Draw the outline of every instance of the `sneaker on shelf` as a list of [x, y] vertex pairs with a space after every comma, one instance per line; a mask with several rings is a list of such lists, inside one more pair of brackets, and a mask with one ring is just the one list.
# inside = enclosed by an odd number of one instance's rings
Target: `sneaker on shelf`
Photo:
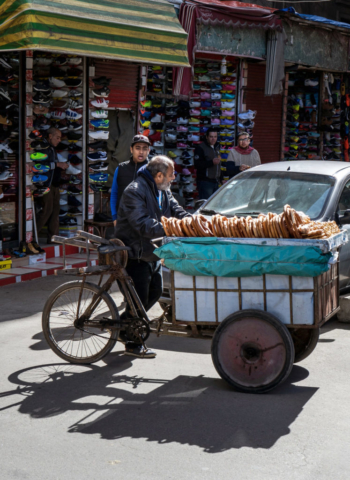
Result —
[[70, 216], [74, 216], [81, 215], [82, 213], [82, 211], [77, 207], [71, 207], [70, 209], [69, 207], [68, 214]]
[[67, 78], [65, 81], [66, 85], [66, 86], [74, 88], [80, 87], [82, 84], [82, 79]]
[[82, 205], [82, 201], [81, 203], [74, 195], [68, 195], [68, 204], [69, 206], [73, 206], [78, 207]]
[[191, 117], [189, 121], [190, 124], [199, 124], [201, 123], [199, 119], [192, 117]]
[[30, 157], [31, 160], [36, 162], [39, 161], [39, 162], [44, 161], [48, 159], [48, 155], [44, 153], [40, 152], [35, 152], [31, 154]]
[[29, 138], [31, 139], [35, 139], [42, 138], [42, 133], [38, 130], [34, 130], [29, 134]]
[[77, 141], [81, 139], [82, 137], [82, 133], [80, 133], [73, 131], [68, 131], [67, 135], [67, 139], [70, 141]]
[[198, 101], [191, 101], [190, 103], [190, 107], [193, 108], [199, 108], [201, 105], [202, 104]]
[[93, 118], [103, 119], [108, 118], [108, 112], [109, 111], [101, 109], [103, 110], [97, 110], [92, 112], [91, 114]]
[[110, 83], [112, 79], [113, 78], [108, 78], [105, 76], [101, 76], [93, 79], [93, 83], [96, 85], [108, 86]]
[[36, 197], [41, 197], [50, 192], [50, 188], [48, 187], [39, 186], [35, 185], [36, 189], [33, 193], [33, 196]]
[[81, 117], [82, 119], [82, 114], [80, 114], [71, 109], [67, 109], [66, 112], [66, 117], [68, 120], [75, 121], [80, 119]]
[[6, 61], [4, 57], [0, 57], [0, 66], [2, 66], [6, 68], [7, 69], [13, 69], [13, 67]]
[[67, 215], [67, 211], [66, 211], [62, 209], [60, 209], [59, 216], [61, 218], [66, 217]]
[[77, 177], [73, 175], [71, 175], [71, 176], [68, 183], [71, 184], [76, 185], [81, 183], [81, 179], [80, 179]]
[[[48, 181], [48, 177], [45, 175], [34, 175], [31, 180], [33, 184], [34, 183], [42, 184]], [[0, 180], [3, 180], [3, 177], [2, 179], [0, 174]], [[12, 173], [11, 175], [8, 176], [12, 176]], [[3, 172], [6, 173], [6, 172], [7, 171]]]
[[66, 64], [67, 62], [67, 58], [65, 57], [56, 57], [53, 62], [55, 65], [62, 66]]
[[105, 86], [99, 89], [93, 89], [92, 92], [94, 96], [98, 97], [102, 97], [107, 98], [109, 96], [110, 90], [108, 87]]
[[[51, 98], [44, 94], [40, 92], [39, 92], [35, 94], [33, 98], [33, 103], [49, 104], [51, 100]], [[1, 93], [1, 87], [0, 89], [0, 95]]]
[[178, 142], [177, 144], [177, 148], [180, 149], [188, 148], [188, 145], [182, 142]]
[[305, 78], [304, 84], [305, 86], [309, 86], [313, 87], [318, 86], [319, 82], [318, 80], [306, 79]]
[[60, 142], [56, 147], [56, 151], [59, 152], [63, 151], [64, 150], [68, 149], [69, 145], [68, 144], [64, 142]]
[[94, 162], [98, 162], [102, 161], [107, 160], [107, 153], [104, 151], [98, 151], [98, 152], [87, 154], [87, 159], [90, 161]]
[[186, 127], [182, 125], [179, 125], [177, 128], [177, 132], [184, 132], [184, 133], [188, 131], [189, 129]]
[[109, 136], [109, 131], [99, 130], [95, 130], [97, 131], [89, 131], [88, 133], [89, 137], [93, 138], [94, 139], [108, 140]]
[[32, 172], [36, 174], [43, 174], [48, 173], [51, 169], [50, 165], [45, 164], [41, 163], [37, 163], [32, 166]]
[[155, 143], [154, 141], [153, 147], [157, 148], [161, 148], [165, 146], [164, 145], [161, 141], [156, 141]]
[[196, 109], [191, 109], [189, 113], [192, 116], [199, 116], [201, 115], [201, 111]]
[[191, 134], [193, 135], [189, 135], [187, 138], [188, 141], [193, 142], [198, 142], [200, 141], [200, 137], [199, 135], [195, 135]]
[[43, 94], [50, 95], [51, 91], [50, 85], [44, 82], [35, 82], [37, 83], [33, 86], [33, 90], [37, 92], [42, 92]]
[[53, 90], [51, 94], [52, 98], [62, 98], [67, 96], [68, 95], [68, 91], [64, 90], [60, 90], [56, 89], [58, 90]]
[[100, 172], [109, 170], [108, 169], [108, 165], [110, 165], [106, 162], [100, 161], [102, 162], [97, 162], [89, 165], [89, 169], [90, 169], [95, 172]]
[[106, 142], [99, 140], [98, 141], [87, 144], [88, 148], [95, 150], [99, 148], [105, 149], [106, 147]]
[[238, 116], [240, 120], [251, 120], [255, 119], [255, 117], [257, 113], [257, 111], [253, 111], [249, 110], [247, 112], [243, 112], [238, 115]]
[[80, 57], [68, 57], [67, 62], [69, 65], [73, 65], [76, 66], [81, 64], [82, 62], [82, 58]]
[[78, 155], [72, 154], [68, 154], [68, 160], [72, 165], [76, 166], [81, 164], [82, 163], [82, 159], [77, 156]]
[[107, 129], [109, 128], [109, 120], [103, 119], [97, 119], [95, 120], [90, 120], [90, 124], [96, 128], [100, 128]]
[[70, 131], [77, 131], [82, 130], [82, 124], [81, 124], [76, 121], [72, 120], [73, 121], [67, 121], [67, 126]]
[[82, 194], [82, 190], [81, 185], [79, 186], [74, 186], [68, 185], [67, 192], [70, 195], [78, 195]]
[[108, 193], [110, 190], [111, 189], [107, 186], [99, 184], [90, 184], [89, 187], [90, 188], [95, 192], [102, 193]]
[[75, 89], [71, 89], [68, 94], [69, 98], [77, 99], [78, 98], [82, 97], [83, 94], [82, 91]]
[[100, 173], [95, 173], [93, 174], [89, 174], [89, 178], [92, 183], [103, 183], [107, 182], [108, 178], [109, 175], [105, 173], [99, 174]]
[[152, 123], [161, 123], [162, 121], [162, 117], [158, 114], [156, 114], [151, 120]]
[[64, 120], [66, 117], [66, 113], [62, 110], [54, 110], [51, 114], [52, 119]]
[[50, 77], [49, 79], [50, 85], [54, 86], [52, 87], [61, 88], [66, 86], [66, 85], [65, 81], [59, 79], [55, 77]]
[[68, 107], [68, 103], [66, 99], [63, 100], [59, 99], [54, 99], [52, 103], [50, 107], [50, 108], [57, 109], [64, 109]]

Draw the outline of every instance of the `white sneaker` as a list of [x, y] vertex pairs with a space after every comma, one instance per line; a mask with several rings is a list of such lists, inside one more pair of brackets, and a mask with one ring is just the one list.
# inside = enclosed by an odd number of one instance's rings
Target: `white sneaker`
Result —
[[107, 131], [99, 130], [95, 130], [97, 131], [89, 131], [88, 134], [91, 138], [98, 139], [108, 140], [109, 136], [109, 132]]
[[165, 146], [164, 145], [162, 142], [158, 141], [155, 141], [157, 142], [154, 142], [153, 147], [157, 148], [161, 148]]
[[235, 102], [221, 102], [221, 108], [230, 109], [235, 108]]
[[34, 60], [34, 63], [37, 65], [46, 66], [50, 65], [53, 61], [53, 59], [44, 57], [39, 57]]
[[314, 80], [316, 81], [310, 79], [306, 79], [304, 82], [304, 85], [307, 86], [318, 86], [319, 83], [318, 80]]
[[65, 90], [53, 90], [51, 96], [54, 98], [62, 98], [66, 96], [67, 96], [68, 92]]
[[67, 63], [71, 65], [80, 65], [82, 61], [82, 58], [80, 57], [68, 57], [68, 61]]
[[96, 98], [95, 100], [91, 101], [91, 105], [99, 109], [107, 109], [109, 104], [109, 101], [105, 99], [101, 98]]
[[79, 109], [83, 108], [83, 107], [82, 103], [78, 100], [73, 100], [71, 97], [69, 100], [69, 108], [74, 109]]
[[185, 125], [189, 123], [189, 120], [187, 119], [185, 119], [181, 117], [177, 119], [177, 124], [181, 124]]
[[53, 119], [57, 119], [62, 120], [66, 118], [66, 113], [64, 111], [58, 110], [54, 110], [56, 111], [51, 112], [51, 116]]
[[214, 100], [220, 100], [221, 98], [221, 94], [217, 93], [212, 93], [211, 95], [211, 99]]
[[82, 119], [82, 114], [80, 114], [71, 109], [67, 109], [66, 112], [66, 116], [68, 120], [73, 120], [75, 121], [80, 119], [81, 117]]
[[92, 117], [97, 118], [108, 118], [108, 111], [104, 110], [96, 110], [91, 113]]
[[[61, 206], [67, 205], [68, 204], [67, 200], [65, 200], [62, 198], [61, 197], [59, 202]], [[66, 193], [67, 193], [67, 191], [63, 191]], [[63, 193], [59, 192], [61, 193], [59, 194], [65, 194]]]
[[[62, 154], [58, 153], [57, 152], [57, 156], [58, 162], [67, 162], [67, 158], [65, 158]], [[67, 154], [68, 156], [68, 151]]]
[[257, 113], [257, 111], [253, 111], [249, 110], [248, 112], [243, 112], [238, 115], [239, 119], [244, 120], [253, 120], [255, 117]]
[[187, 137], [189, 142], [190, 140], [191, 142], [196, 141], [200, 141], [200, 136], [194, 135], [190, 135]]
[[55, 87], [59, 88], [64, 87], [66, 86], [65, 82], [54, 77], [50, 77], [49, 80], [50, 84]]
[[175, 141], [177, 140], [177, 136], [172, 134], [166, 134], [165, 137], [166, 141], [170, 143]]
[[73, 166], [74, 165], [69, 164], [69, 167], [63, 172], [69, 175], [77, 175], [81, 173], [82, 171]]
[[162, 119], [160, 115], [158, 114], [156, 114], [151, 120], [152, 123], [162, 123]]
[[194, 101], [190, 102], [190, 107], [193, 108], [197, 108], [201, 107], [201, 103], [199, 102]]
[[6, 180], [14, 175], [8, 171], [10, 170], [5, 170], [4, 172], [0, 174], [0, 180], [2, 181]]
[[10, 154], [14, 153], [12, 149], [9, 147], [7, 143], [0, 143], [0, 151], [5, 151]]

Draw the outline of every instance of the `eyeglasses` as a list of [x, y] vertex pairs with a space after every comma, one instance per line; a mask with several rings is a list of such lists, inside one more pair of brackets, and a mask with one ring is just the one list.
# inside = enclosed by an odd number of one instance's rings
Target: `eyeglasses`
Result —
[[245, 137], [247, 138], [239, 139], [239, 142], [250, 141], [250, 138], [249, 137]]

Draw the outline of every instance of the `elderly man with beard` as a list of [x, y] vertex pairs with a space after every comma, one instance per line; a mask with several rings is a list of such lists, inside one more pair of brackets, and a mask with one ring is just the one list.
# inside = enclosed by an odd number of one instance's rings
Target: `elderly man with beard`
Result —
[[[132, 249], [129, 253], [129, 258], [126, 268], [127, 272], [132, 279], [136, 290], [146, 312], [158, 301], [162, 292], [162, 277], [160, 260], [153, 252], [156, 247], [151, 240], [165, 235], [161, 220], [161, 216], [183, 218], [189, 215], [175, 200], [170, 191], [170, 186], [175, 177], [174, 172], [174, 162], [165, 156], [156, 156], [147, 164], [139, 169], [137, 177], [124, 191], [118, 210], [118, 220], [116, 228], [116, 236]], [[127, 342], [125, 354], [145, 358], [152, 358], [156, 356], [155, 352], [149, 349], [144, 349], [142, 345], [135, 343]], [[131, 317], [130, 311], [128, 307], [121, 317], [123, 319]]]

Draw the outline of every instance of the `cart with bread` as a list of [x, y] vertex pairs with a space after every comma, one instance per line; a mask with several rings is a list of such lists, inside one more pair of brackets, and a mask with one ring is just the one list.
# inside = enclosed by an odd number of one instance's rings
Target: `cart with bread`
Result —
[[[81, 231], [73, 238], [54, 237], [56, 242], [66, 245], [75, 245], [98, 253], [99, 265], [76, 269], [66, 268], [56, 273], [83, 277], [58, 287], [50, 296], [43, 311], [43, 331], [48, 344], [62, 358], [72, 363], [91, 363], [99, 360], [110, 352], [123, 332], [123, 338], [144, 343], [150, 334], [208, 339], [212, 341], [211, 353], [214, 366], [220, 376], [232, 386], [243, 392], [262, 393], [272, 390], [288, 378], [294, 363], [305, 360], [316, 347], [321, 326], [339, 311], [339, 250], [348, 238], [334, 222], [312, 222], [310, 218], [286, 205], [282, 213], [230, 218], [220, 215], [209, 217], [194, 215], [181, 219], [161, 218], [165, 234], [155, 252], [170, 273], [169, 299], [162, 303], [164, 314], [150, 321], [125, 270], [129, 249], [118, 239], [107, 240]], [[121, 321], [117, 307], [109, 292], [115, 280], [131, 308], [132, 319]], [[99, 283], [92, 283], [87, 280], [90, 275], [100, 275]]]

